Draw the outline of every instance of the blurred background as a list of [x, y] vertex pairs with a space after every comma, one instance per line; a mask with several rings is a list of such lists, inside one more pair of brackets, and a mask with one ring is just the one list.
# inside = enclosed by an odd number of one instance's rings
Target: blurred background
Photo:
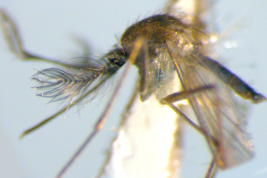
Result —
[[[58, 118], [39, 130], [20, 140], [19, 136], [25, 130], [61, 109], [62, 105], [55, 103], [48, 103], [50, 100], [34, 96], [35, 91], [31, 88], [36, 84], [30, 80], [36, 69], [43, 69], [51, 67], [50, 64], [21, 61], [9, 52], [2, 33], [0, 33], [0, 73], [1, 77], [0, 98], [0, 177], [7, 178], [17, 178], [54, 177], [89, 133], [95, 121], [102, 112], [107, 100], [108, 90], [99, 96], [103, 96], [88, 104], [81, 110], [76, 107], [65, 113]], [[54, 59], [67, 60], [73, 57], [78, 57], [82, 55], [81, 46], [74, 40], [79, 38], [89, 43], [92, 56], [106, 54], [118, 40], [125, 29], [136, 21], [159, 12], [164, 6], [164, 0], [148, 1], [137, 0], [133, 1], [116, 0], [112, 1], [60, 0], [56, 1], [50, 0], [43, 1], [39, 0], [18, 0], [8, 1], [0, 0], [0, 4], [16, 22], [26, 49], [34, 53]], [[216, 51], [218, 60], [243, 79], [259, 92], [267, 96], [266, 72], [267, 64], [265, 48], [267, 44], [267, 37], [266, 33], [267, 25], [266, 1], [262, 0], [255, 1], [249, 0], [213, 0], [214, 5], [212, 8], [215, 15], [213, 28], [220, 34], [228, 34], [216, 44]], [[102, 132], [95, 138], [65, 177], [95, 177], [104, 160], [112, 138], [116, 135], [114, 131], [119, 122], [120, 116], [129, 97], [131, 96], [132, 81], [139, 76], [133, 68], [132, 75], [128, 77], [129, 83], [125, 84]], [[221, 171], [217, 174], [217, 178], [246, 177], [267, 177], [267, 123], [266, 114], [267, 102], [249, 107], [248, 114], [248, 130], [252, 136], [256, 154], [254, 159], [247, 163], [229, 170]], [[185, 129], [190, 133], [185, 133], [185, 146], [184, 153], [186, 158], [182, 163], [182, 177], [203, 177], [211, 158], [202, 159], [200, 152], [196, 149], [202, 140], [198, 141], [191, 136], [190, 129]], [[111, 86], [116, 79], [115, 77], [109, 84]], [[229, 33], [225, 33], [228, 29]]]

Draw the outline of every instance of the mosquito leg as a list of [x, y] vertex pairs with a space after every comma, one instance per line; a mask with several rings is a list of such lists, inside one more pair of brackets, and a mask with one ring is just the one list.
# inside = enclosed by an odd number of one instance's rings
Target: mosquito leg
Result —
[[130, 68], [132, 63], [134, 63], [135, 60], [140, 51], [143, 51], [143, 46], [145, 43], [143, 38], [138, 38], [136, 41], [135, 45], [130, 55], [128, 60], [130, 61], [125, 64], [125, 68], [119, 81], [115, 88], [113, 93], [103, 113], [97, 121], [92, 132], [91, 132], [83, 143], [78, 149], [75, 153], [67, 163], [62, 169], [57, 176], [57, 178], [61, 178], [70, 167], [74, 162], [79, 155], [80, 155], [87, 145], [88, 145], [98, 132], [100, 132], [104, 125], [108, 115], [115, 101], [120, 90], [125, 79]]
[[210, 164], [207, 172], [205, 176], [205, 178], [213, 178], [215, 175], [217, 171], [217, 166], [215, 158], [213, 158], [212, 162]]
[[6, 13], [3, 9], [0, 9], [1, 21], [1, 25], [2, 31], [7, 42], [11, 52], [15, 55], [20, 58], [25, 58], [30, 57], [24, 51], [22, 45], [19, 34], [17, 30], [16, 26], [12, 20]]
[[28, 52], [24, 49], [22, 41], [17, 27], [13, 20], [10, 18], [4, 10], [0, 8], [0, 12], [1, 26], [2, 31], [4, 35], [6, 41], [10, 50], [13, 54], [19, 58], [24, 61], [45, 62], [58, 65], [65, 67], [70, 67], [72, 68], [76, 66], [74, 66], [66, 64], [63, 62], [57, 61], [36, 55]]
[[[210, 85], [198, 88], [192, 90], [175, 93], [169, 95], [161, 100], [162, 103], [167, 105], [175, 112], [186, 121], [186, 122], [200, 133], [205, 136], [205, 137], [207, 140], [209, 145], [211, 145], [211, 147], [215, 147], [217, 148], [219, 144], [217, 139], [216, 139], [211, 135], [207, 133], [204, 129], [196, 124], [192, 121], [179, 109], [172, 103], [174, 103], [181, 100], [189, 98], [188, 97], [188, 96], [201, 92], [212, 89], [215, 87], [213, 86], [208, 86]], [[210, 165], [205, 177], [208, 178], [212, 178], [215, 173], [217, 169], [217, 165], [215, 155], [213, 155], [213, 159]]]
[[63, 176], [63, 175], [73, 163], [75, 160], [81, 153], [85, 148], [91, 141], [94, 137], [102, 128], [111, 109], [112, 105], [113, 105], [121, 87], [125, 79], [131, 65], [131, 63], [127, 63], [124, 71], [115, 89], [113, 94], [112, 94], [111, 98], [108, 103], [103, 113], [100, 117], [95, 125], [93, 132], [89, 134], [89, 135], [87, 138], [79, 148], [78, 150], [71, 158], [63, 168], [60, 172], [57, 177], [59, 178]]
[[23, 60], [32, 60], [33, 58], [37, 58], [38, 61], [39, 57], [32, 55], [25, 51], [23, 46], [21, 38], [19, 34], [19, 32], [14, 22], [7, 14], [3, 9], [0, 9], [1, 23], [1, 27], [5, 37], [7, 43], [11, 52], [18, 57]]
[[190, 95], [203, 91], [209, 90], [215, 87], [211, 86], [205, 86], [203, 87], [197, 88], [193, 90], [180, 92], [171, 94], [161, 100], [162, 103], [167, 105], [175, 112], [180, 116], [191, 126], [199, 132], [208, 138], [208, 140], [212, 140], [212, 141], [216, 146], [217, 144], [217, 140], [213, 137], [205, 132], [202, 128], [189, 119], [181, 110], [176, 107], [173, 103], [184, 99], [187, 99], [189, 95]]

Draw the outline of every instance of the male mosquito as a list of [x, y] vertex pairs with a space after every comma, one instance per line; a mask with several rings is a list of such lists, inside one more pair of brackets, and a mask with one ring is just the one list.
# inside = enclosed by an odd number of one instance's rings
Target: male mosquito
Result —
[[[266, 100], [264, 96], [256, 92], [238, 77], [220, 64], [212, 59], [201, 54], [202, 38], [208, 37], [202, 31], [184, 22], [178, 17], [167, 14], [154, 15], [138, 22], [127, 28], [121, 38], [120, 42], [116, 47], [101, 58], [97, 60], [89, 59], [87, 65], [79, 63], [67, 63], [59, 62], [39, 57], [24, 50], [19, 37], [16, 27], [11, 19], [2, 11], [3, 27], [8, 42], [12, 51], [21, 58], [31, 60], [39, 60], [56, 64], [63, 68], [51, 68], [38, 71], [32, 78], [40, 84], [34, 87], [42, 92], [38, 96], [51, 98], [54, 101], [67, 101], [68, 105], [52, 116], [24, 132], [21, 137], [22, 137], [34, 131], [55, 118], [73, 106], [88, 98], [92, 99], [102, 85], [115, 74], [123, 66], [127, 65], [125, 71], [108, 104], [105, 111], [98, 121], [93, 132], [88, 139], [63, 169], [58, 176], [59, 177], [65, 172], [84, 148], [101, 129], [105, 121], [107, 115], [117, 95], [130, 64], [134, 64], [139, 70], [138, 92], [142, 101], [145, 102], [151, 95], [155, 93], [158, 100], [164, 105], [169, 106], [180, 117], [181, 117], [205, 137], [214, 158], [211, 162], [210, 167], [207, 173], [206, 177], [212, 177], [215, 173], [218, 166], [223, 169], [237, 165], [251, 158], [251, 146], [242, 119], [238, 117], [239, 111], [229, 108], [234, 108], [235, 101], [226, 99], [222, 96], [229, 95], [231, 90], [243, 98], [251, 101], [254, 103], [259, 103]], [[178, 109], [174, 103], [187, 98], [197, 118], [199, 123], [193, 123], [182, 111]], [[182, 85], [182, 90], [171, 93], [165, 92], [167, 84], [171, 82], [174, 77], [178, 77]]]

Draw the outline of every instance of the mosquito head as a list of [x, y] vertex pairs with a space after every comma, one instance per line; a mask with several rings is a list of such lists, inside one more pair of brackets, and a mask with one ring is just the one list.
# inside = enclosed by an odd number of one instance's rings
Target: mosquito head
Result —
[[107, 60], [109, 61], [111, 65], [114, 65], [120, 68], [121, 67], [124, 65], [127, 59], [129, 54], [124, 52], [124, 50], [120, 48], [116, 48], [118, 49], [115, 49], [109, 52], [106, 56]]

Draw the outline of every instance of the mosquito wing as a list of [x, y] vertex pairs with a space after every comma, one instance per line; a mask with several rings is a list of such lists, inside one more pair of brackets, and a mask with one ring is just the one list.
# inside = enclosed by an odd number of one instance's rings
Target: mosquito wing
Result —
[[207, 135], [216, 139], [216, 143], [211, 143], [208, 138], [209, 146], [219, 166], [223, 169], [235, 166], [250, 159], [252, 155], [252, 147], [245, 127], [246, 121], [246, 117], [243, 113], [245, 112], [237, 101], [237, 98], [233, 96], [233, 90], [224, 83], [222, 77], [221, 79], [214, 75], [202, 61], [199, 53], [195, 52], [183, 52], [173, 45], [168, 45], [171, 47], [170, 54], [177, 65], [176, 65], [179, 78], [185, 90], [191, 90], [200, 87], [211, 85], [215, 86], [215, 90], [208, 90], [204, 92], [197, 93], [193, 96], [189, 96], [188, 99], [193, 110], [196, 116], [200, 126], [207, 134]]

